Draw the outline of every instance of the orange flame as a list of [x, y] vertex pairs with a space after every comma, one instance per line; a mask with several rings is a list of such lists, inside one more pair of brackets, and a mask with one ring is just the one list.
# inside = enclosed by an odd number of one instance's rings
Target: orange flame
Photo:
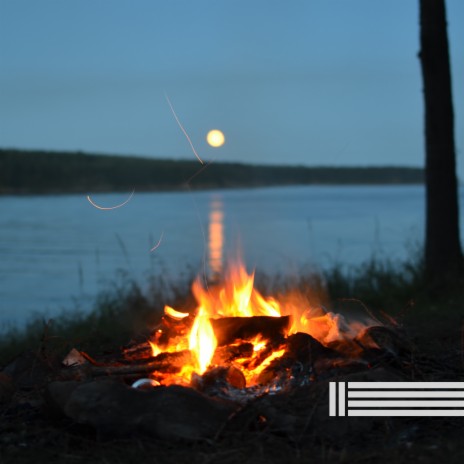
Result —
[[213, 318], [220, 317], [240, 317], [267, 316], [278, 317], [282, 315], [279, 309], [279, 304], [272, 298], [264, 298], [260, 294], [254, 287], [254, 272], [249, 275], [242, 264], [238, 264], [237, 266], [229, 269], [228, 274], [223, 284], [206, 290], [203, 286], [200, 278], [197, 278], [193, 284], [192, 289], [194, 295], [197, 301], [205, 310], [208, 315]]
[[[324, 311], [317, 306], [312, 306], [305, 295], [295, 292], [291, 295], [274, 297], [264, 296], [254, 288], [254, 271], [250, 275], [243, 264], [239, 262], [236, 266], [230, 268], [222, 283], [206, 288], [199, 277], [192, 284], [192, 291], [197, 303], [196, 316], [188, 335], [174, 338], [166, 347], [161, 347], [155, 342], [150, 342], [154, 356], [160, 353], [189, 349], [193, 355], [193, 364], [184, 367], [178, 377], [188, 382], [193, 371], [202, 375], [210, 366], [217, 347], [217, 342], [211, 319], [226, 317], [239, 317], [268, 316], [273, 317], [290, 316], [291, 323], [286, 336], [299, 332], [307, 333], [325, 345], [331, 342], [343, 338], [351, 329], [344, 321], [343, 316]], [[286, 351], [280, 347], [272, 350], [268, 341], [257, 335], [253, 340], [246, 340], [254, 346], [251, 355], [246, 358], [235, 359], [233, 363], [239, 367], [246, 379], [248, 385], [256, 384], [259, 375], [274, 360], [282, 356]], [[164, 313], [181, 324], [190, 314], [179, 311], [167, 305]], [[178, 382], [174, 378], [169, 382]]]
[[189, 338], [189, 347], [196, 357], [198, 370], [200, 374], [204, 373], [209, 365], [216, 349], [217, 343], [211, 323], [208, 316], [201, 306], [200, 308], [191, 330]]

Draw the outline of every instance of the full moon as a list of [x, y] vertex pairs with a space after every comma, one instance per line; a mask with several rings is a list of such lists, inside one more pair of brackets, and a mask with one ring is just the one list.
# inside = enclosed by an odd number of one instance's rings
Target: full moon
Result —
[[216, 148], [222, 146], [225, 142], [225, 137], [222, 131], [215, 129], [210, 131], [209, 131], [206, 137], [207, 143], [211, 146]]

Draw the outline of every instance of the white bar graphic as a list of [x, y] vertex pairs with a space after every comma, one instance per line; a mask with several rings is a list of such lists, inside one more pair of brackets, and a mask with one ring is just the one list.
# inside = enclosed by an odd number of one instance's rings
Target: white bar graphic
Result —
[[329, 416], [407, 416], [411, 417], [428, 416], [464, 416], [464, 382], [329, 382]]
[[345, 408], [346, 403], [345, 394], [346, 396], [345, 382], [340, 382], [338, 383], [339, 391], [339, 416], [344, 416], [346, 415]]
[[393, 391], [348, 391], [348, 398], [464, 398], [464, 391]]
[[348, 389], [387, 389], [389, 388], [394, 389], [459, 389], [464, 389], [464, 382], [348, 382]]
[[336, 382], [330, 382], [329, 385], [329, 416], [336, 416], [336, 386], [337, 386]]
[[464, 410], [440, 410], [436, 409], [428, 410], [413, 409], [411, 410], [403, 409], [371, 410], [367, 410], [355, 409], [353, 410], [348, 410], [348, 416], [367, 417], [381, 417], [379, 416], [398, 417], [402, 416], [405, 417], [420, 417], [442, 416], [440, 417], [449, 416], [464, 416]]
[[401, 401], [393, 400], [381, 401], [383, 400], [376, 401], [372, 401], [368, 400], [364, 401], [348, 401], [348, 408], [355, 407], [428, 407], [457, 407], [464, 408], [464, 401], [433, 400], [429, 401], [421, 401], [407, 400]]

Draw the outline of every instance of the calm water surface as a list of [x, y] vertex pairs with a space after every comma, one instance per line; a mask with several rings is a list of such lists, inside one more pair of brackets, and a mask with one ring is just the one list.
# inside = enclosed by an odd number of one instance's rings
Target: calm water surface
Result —
[[[419, 244], [423, 242], [424, 202], [423, 186], [354, 186], [338, 187], [303, 186], [255, 189], [229, 190], [188, 193], [137, 193], [125, 207], [110, 211], [97, 210], [81, 195], [16, 197], [0, 197], [0, 328], [12, 323], [21, 323], [32, 312], [40, 312], [52, 317], [66, 308], [88, 308], [98, 291], [105, 289], [120, 269], [143, 284], [148, 274], [162, 274], [173, 281], [201, 270], [205, 261], [209, 273], [220, 272], [226, 255], [240, 242], [248, 269], [256, 267], [270, 273], [296, 273], [303, 267], [317, 268], [339, 263], [356, 264], [376, 254], [380, 257], [401, 258], [407, 254], [407, 244]], [[119, 194], [104, 194], [91, 197], [101, 206], [120, 204], [128, 196]], [[161, 236], [160, 246], [150, 253], [150, 249], [158, 243]]]

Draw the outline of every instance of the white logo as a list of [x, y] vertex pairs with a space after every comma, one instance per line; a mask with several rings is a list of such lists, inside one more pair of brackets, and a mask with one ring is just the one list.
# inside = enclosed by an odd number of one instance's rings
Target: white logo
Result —
[[464, 382], [329, 382], [329, 416], [335, 416], [459, 416], [464, 416]]

